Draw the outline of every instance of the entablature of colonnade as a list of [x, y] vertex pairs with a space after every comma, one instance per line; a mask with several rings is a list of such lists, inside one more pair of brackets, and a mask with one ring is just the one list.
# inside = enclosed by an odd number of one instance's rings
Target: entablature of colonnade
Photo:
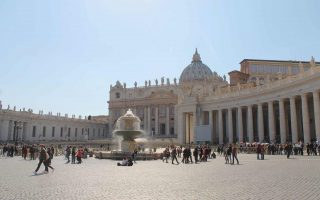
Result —
[[316, 91], [320, 89], [320, 68], [317, 67], [311, 71], [310, 70], [300, 74], [270, 83], [265, 85], [259, 86], [241, 91], [234, 92], [220, 95], [216, 94], [216, 95], [204, 98], [204, 101], [201, 102], [201, 106], [203, 110], [224, 109], [230, 107], [234, 107], [251, 105], [261, 103], [266, 103], [270, 101], [276, 101], [281, 99], [288, 98], [301, 95], [305, 93], [310, 93]]
[[83, 119], [75, 118], [70, 118], [61, 116], [37, 114], [32, 113], [24, 111], [19, 112], [21, 111], [5, 110], [0, 110], [0, 118], [4, 120], [23, 121], [28, 122], [32, 122], [34, 121], [39, 122], [43, 121], [46, 122], [50, 121], [54, 123], [54, 122], [58, 122], [75, 123], [98, 124], [106, 124], [106, 123], [94, 121], [94, 120]]

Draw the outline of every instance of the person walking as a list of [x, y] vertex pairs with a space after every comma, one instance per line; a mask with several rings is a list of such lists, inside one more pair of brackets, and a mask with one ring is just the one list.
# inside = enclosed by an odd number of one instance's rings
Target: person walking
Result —
[[66, 152], [65, 156], [67, 160], [66, 164], [70, 162], [70, 157], [69, 159], [71, 152], [71, 147], [69, 146], [66, 147]]
[[48, 167], [46, 162], [45, 162], [48, 158], [47, 159], [47, 154], [44, 148], [44, 145], [40, 145], [39, 161], [38, 165], [35, 171], [34, 172], [35, 175], [37, 175], [37, 173], [42, 163], [43, 163], [45, 167], [45, 172], [43, 173], [48, 173]]
[[53, 171], [51, 172], [54, 172], [54, 169], [51, 165], [52, 162], [51, 161], [53, 157], [53, 153], [51, 148], [48, 148], [47, 151], [47, 156], [46, 154], [47, 158], [44, 162], [47, 166], [49, 168]]
[[172, 160], [172, 164], [174, 164], [174, 160], [176, 160], [177, 164], [179, 164], [177, 157], [177, 151], [175, 146], [173, 146], [171, 153]]

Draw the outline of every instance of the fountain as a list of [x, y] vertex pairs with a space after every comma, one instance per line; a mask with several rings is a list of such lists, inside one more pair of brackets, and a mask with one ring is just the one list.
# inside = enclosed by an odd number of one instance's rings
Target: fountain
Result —
[[132, 113], [133, 112], [129, 109], [126, 113], [126, 114], [122, 116], [117, 120], [116, 124], [116, 128], [113, 132], [114, 135], [119, 136], [120, 136], [122, 140], [121, 139], [120, 151], [127, 152], [133, 152], [133, 151], [136, 147], [136, 143], [135, 139], [139, 136], [143, 134], [143, 132], [140, 128], [140, 119]]
[[[112, 138], [118, 138], [119, 142], [118, 150], [113, 151], [109, 152], [103, 152], [101, 151], [95, 152], [95, 157], [105, 159], [114, 159], [119, 160], [125, 157], [131, 156], [132, 152], [137, 148], [137, 144], [146, 144], [148, 140], [143, 136], [144, 131], [140, 129], [140, 122], [141, 122], [139, 118], [133, 114], [133, 112], [129, 109], [126, 114], [118, 118], [117, 122], [116, 120], [115, 130], [112, 132], [114, 137]], [[139, 152], [135, 159], [140, 160], [146, 160], [157, 159], [161, 158], [159, 153], [148, 152], [150, 153]]]

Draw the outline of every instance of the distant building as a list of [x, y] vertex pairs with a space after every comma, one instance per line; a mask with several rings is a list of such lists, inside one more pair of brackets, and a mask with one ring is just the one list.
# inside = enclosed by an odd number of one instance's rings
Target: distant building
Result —
[[98, 140], [107, 138], [109, 134], [108, 124], [106, 118], [102, 119], [104, 117], [93, 117], [90, 121], [86, 116], [84, 119], [80, 116], [76, 118], [73, 114], [70, 118], [67, 114], [62, 117], [59, 112], [56, 116], [51, 113], [45, 114], [40, 110], [39, 114], [34, 114], [30, 108], [27, 112], [25, 109], [17, 111], [16, 108], [10, 109], [9, 105], [7, 109], [3, 109], [0, 101], [0, 141], [5, 142], [29, 142], [31, 143], [44, 141], [48, 142], [75, 141], [86, 142], [90, 140]]

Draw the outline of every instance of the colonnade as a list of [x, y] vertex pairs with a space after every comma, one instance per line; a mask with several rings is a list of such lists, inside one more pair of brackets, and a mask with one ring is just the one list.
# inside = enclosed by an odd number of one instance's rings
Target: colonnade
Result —
[[309, 92], [287, 97], [279, 97], [276, 99], [265, 101], [261, 101], [246, 105], [238, 105], [234, 107], [228, 107], [217, 109], [209, 110], [210, 115], [217, 115], [213, 120], [211, 116], [210, 123], [212, 130], [213, 138], [222, 145], [222, 143], [243, 142], [272, 142], [283, 143], [290, 142], [295, 143], [301, 141], [309, 143], [320, 139], [320, 111], [319, 90]]

